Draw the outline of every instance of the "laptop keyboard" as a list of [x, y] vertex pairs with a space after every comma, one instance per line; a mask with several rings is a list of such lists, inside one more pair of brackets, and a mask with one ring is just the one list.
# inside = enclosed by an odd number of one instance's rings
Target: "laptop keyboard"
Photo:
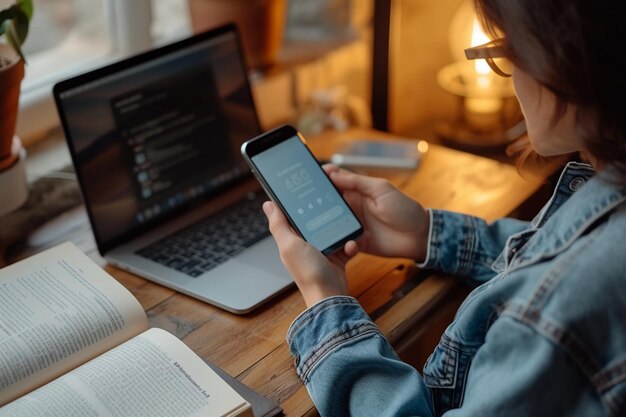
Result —
[[235, 255], [258, 242], [269, 235], [268, 222], [262, 210], [262, 203], [267, 199], [264, 194], [251, 194], [229, 207], [210, 216], [186, 228], [138, 250], [137, 254], [163, 265], [173, 268], [192, 277], [196, 277], [226, 261]]

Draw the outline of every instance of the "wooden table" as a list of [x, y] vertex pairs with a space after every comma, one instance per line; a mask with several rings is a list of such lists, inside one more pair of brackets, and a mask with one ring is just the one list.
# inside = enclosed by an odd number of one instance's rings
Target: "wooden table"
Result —
[[[287, 416], [317, 415], [305, 388], [295, 373], [285, 338], [290, 323], [306, 307], [298, 291], [294, 288], [252, 313], [244, 316], [234, 315], [126, 272], [107, 265], [105, 269], [133, 293], [147, 312], [151, 325], [168, 330], [180, 338], [198, 354], [216, 364], [261, 394], [279, 403]], [[348, 264], [347, 271], [351, 292], [371, 315], [403, 359], [419, 367], [437, 341], [443, 328], [449, 321], [467, 291], [457, 280], [436, 275], [419, 276], [411, 260], [379, 258], [360, 254]], [[406, 193], [428, 207], [460, 211], [492, 220], [509, 214], [536, 193], [544, 182], [545, 174], [556, 169], [552, 167], [532, 181], [522, 179], [513, 166], [441, 147], [431, 145], [418, 170], [389, 173], [385, 175]], [[355, 138], [378, 138], [390, 135], [367, 130], [353, 130], [342, 134], [326, 134], [309, 141], [309, 145], [320, 159], [328, 158], [337, 145]], [[90, 251], [89, 255], [104, 264], [95, 251]]]

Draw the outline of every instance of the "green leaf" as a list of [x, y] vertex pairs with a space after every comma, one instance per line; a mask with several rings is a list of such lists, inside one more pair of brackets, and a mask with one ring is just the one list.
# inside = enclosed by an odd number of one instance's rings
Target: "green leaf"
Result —
[[10, 25], [10, 23], [13, 18], [13, 13], [12, 9], [7, 9], [0, 11], [0, 36], [2, 36], [5, 32], [5, 26], [8, 22]]
[[[15, 50], [24, 62], [27, 62], [23, 54], [20, 46], [21, 46], [20, 42], [19, 42], [17, 33], [13, 24], [5, 25], [5, 35], [7, 39], [8, 44]], [[12, 21], [8, 21], [8, 23]]]
[[32, 0], [17, 0], [16, 3], [20, 10], [24, 12], [29, 22], [32, 18], [34, 9], [33, 10], [33, 5]]
[[12, 20], [6, 20], [4, 21], [0, 20], [0, 36], [4, 35], [10, 25], [12, 25]]
[[24, 43], [28, 34], [29, 28], [29, 19], [26, 13], [20, 9], [16, 7], [13, 22], [17, 37], [19, 41], [20, 45]]
[[21, 46], [25, 41], [29, 31], [29, 23], [33, 13], [33, 5], [32, 0], [17, 0], [15, 4], [4, 10], [0, 11], [0, 36], [4, 35], [8, 43], [19, 55], [25, 61], [24, 55], [21, 50]]

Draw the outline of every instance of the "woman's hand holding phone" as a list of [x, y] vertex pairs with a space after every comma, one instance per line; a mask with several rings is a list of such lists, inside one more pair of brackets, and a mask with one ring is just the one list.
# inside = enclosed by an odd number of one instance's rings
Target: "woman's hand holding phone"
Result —
[[277, 244], [282, 262], [296, 283], [308, 308], [327, 297], [338, 295], [348, 295], [348, 287], [345, 275], [345, 265], [349, 258], [341, 249], [326, 258], [320, 251], [302, 239], [293, 229], [286, 217], [273, 201], [268, 201], [263, 204], [263, 209], [269, 221], [269, 228]]
[[353, 241], [347, 243], [345, 247], [346, 254], [353, 256], [360, 251], [383, 257], [400, 257], [421, 261], [426, 258], [430, 220], [428, 213], [421, 205], [404, 194], [386, 180], [357, 174], [341, 169], [333, 165], [325, 165], [324, 169], [336, 187], [341, 191], [344, 198], [364, 226], [364, 233], [358, 240], [358, 244]]
[[270, 230], [277, 242], [282, 262], [293, 277], [301, 292], [308, 307], [332, 295], [348, 295], [348, 287], [344, 272], [346, 262], [360, 251], [382, 256], [395, 257], [403, 257], [419, 260], [426, 258], [429, 223], [429, 216], [419, 204], [405, 195], [385, 180], [355, 174], [327, 164], [324, 169], [364, 225], [364, 234], [356, 241], [348, 241], [341, 250], [327, 258], [300, 237], [293, 229], [286, 218], [273, 202], [266, 202], [263, 207], [269, 220]]

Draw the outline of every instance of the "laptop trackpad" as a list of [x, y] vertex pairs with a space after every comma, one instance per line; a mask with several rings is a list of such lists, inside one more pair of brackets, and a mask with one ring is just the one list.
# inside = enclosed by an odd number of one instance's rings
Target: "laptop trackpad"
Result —
[[247, 265], [269, 273], [285, 276], [290, 276], [282, 264], [275, 240], [270, 236], [247, 250], [236, 256], [232, 259]]
[[204, 293], [210, 301], [234, 312], [245, 312], [293, 283], [289, 274], [281, 263], [276, 244], [273, 238], [269, 237], [205, 274], [190, 282], [185, 286], [190, 290]]

